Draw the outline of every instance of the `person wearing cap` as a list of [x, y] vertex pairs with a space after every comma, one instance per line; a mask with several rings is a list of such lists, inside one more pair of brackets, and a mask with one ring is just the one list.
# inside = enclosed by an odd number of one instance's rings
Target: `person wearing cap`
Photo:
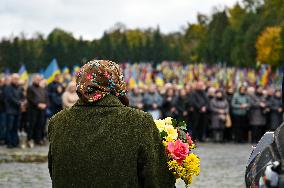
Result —
[[70, 109], [66, 108], [52, 117], [49, 122], [48, 134], [50, 142], [50, 146], [48, 158], [49, 170], [52, 181], [53, 187], [114, 187], [118, 188], [123, 187], [152, 187], [161, 188], [174, 187], [175, 179], [171, 172], [167, 168], [166, 154], [157, 129], [151, 115], [140, 110], [128, 107], [128, 100], [126, 96], [126, 85], [119, 67], [116, 63], [105, 60], [93, 60], [84, 65], [78, 73], [76, 81], [77, 92], [79, 99]]

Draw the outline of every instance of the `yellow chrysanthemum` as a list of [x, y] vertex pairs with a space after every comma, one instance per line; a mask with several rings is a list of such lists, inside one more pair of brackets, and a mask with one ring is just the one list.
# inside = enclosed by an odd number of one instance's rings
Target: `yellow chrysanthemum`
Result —
[[173, 141], [177, 139], [178, 138], [178, 134], [177, 129], [176, 129], [171, 125], [165, 125], [164, 129], [168, 135], [166, 138], [166, 141]]
[[180, 166], [176, 169], [178, 170], [176, 171], [178, 176], [182, 178], [186, 176], [187, 173], [186, 169]]
[[172, 118], [170, 117], [168, 117], [164, 119], [166, 124], [168, 125], [172, 125]]
[[192, 182], [192, 175], [187, 175], [189, 176], [185, 177], [185, 181], [187, 184], [191, 184]]
[[191, 145], [190, 145], [189, 149], [192, 150], [196, 148], [196, 146], [197, 145], [193, 144]]
[[158, 120], [154, 120], [155, 123], [160, 132], [162, 132], [164, 129], [165, 125], [165, 121], [160, 119]]
[[171, 160], [167, 162], [169, 163], [168, 164], [169, 170], [173, 170], [177, 169], [179, 165], [178, 164], [176, 160]]
[[184, 161], [184, 166], [190, 174], [197, 176], [199, 175], [200, 171], [200, 160], [197, 155], [196, 155], [192, 153], [190, 153], [186, 158]]

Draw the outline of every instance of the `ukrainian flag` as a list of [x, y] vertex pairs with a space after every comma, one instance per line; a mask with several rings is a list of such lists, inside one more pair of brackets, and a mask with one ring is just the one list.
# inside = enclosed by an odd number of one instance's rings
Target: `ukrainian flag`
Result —
[[135, 88], [137, 85], [136, 81], [133, 76], [129, 79], [128, 87], [131, 89]]
[[28, 80], [28, 78], [29, 76], [27, 71], [25, 65], [22, 65], [20, 68], [18, 73], [20, 77], [19, 79], [22, 81], [24, 81]]
[[159, 87], [163, 87], [164, 85], [164, 81], [163, 74], [162, 73], [158, 73], [157, 77], [156, 75], [155, 84]]
[[49, 84], [53, 81], [55, 76], [58, 74], [60, 74], [60, 70], [58, 65], [56, 59], [53, 59], [47, 68], [44, 73], [44, 77], [46, 80], [47, 84]]
[[262, 71], [261, 80], [260, 78], [260, 83], [262, 86], [266, 86], [269, 82], [269, 79], [271, 71], [271, 67], [269, 66], [263, 65], [262, 68], [261, 73]]

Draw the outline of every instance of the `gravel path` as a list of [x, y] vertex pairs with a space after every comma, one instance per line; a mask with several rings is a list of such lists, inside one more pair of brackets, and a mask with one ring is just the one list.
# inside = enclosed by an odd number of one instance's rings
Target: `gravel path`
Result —
[[[201, 173], [199, 177], [195, 177], [191, 186], [193, 188], [240, 188], [244, 187], [244, 173], [247, 160], [251, 150], [251, 146], [247, 144], [240, 145], [232, 144], [217, 144], [208, 143], [204, 144], [200, 144], [196, 150], [196, 153], [201, 157]], [[0, 164], [0, 187], [7, 188], [51, 188], [51, 182], [49, 176], [46, 162], [44, 163], [4, 163]]]
[[244, 176], [246, 164], [247, 161], [251, 152], [251, 145], [245, 144], [240, 145], [232, 144], [201, 144], [198, 149], [196, 153], [198, 154], [201, 159], [201, 173], [199, 177], [194, 178], [192, 188], [241, 188], [245, 187], [244, 184]]

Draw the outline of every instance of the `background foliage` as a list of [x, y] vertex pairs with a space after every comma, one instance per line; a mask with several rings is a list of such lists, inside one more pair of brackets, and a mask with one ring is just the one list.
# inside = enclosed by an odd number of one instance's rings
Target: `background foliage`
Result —
[[58, 28], [54, 29], [47, 37], [37, 32], [32, 38], [26, 38], [25, 35], [3, 38], [0, 43], [0, 71], [7, 67], [16, 72], [21, 64], [26, 64], [28, 71], [38, 71], [39, 69], [48, 65], [52, 58], [56, 58], [61, 67], [66, 65], [71, 67], [75, 64], [80, 65], [93, 58], [106, 59], [110, 59], [119, 62], [149, 62], [156, 63], [167, 60], [181, 61], [185, 63], [190, 63], [201, 62], [210, 64], [223, 63], [232, 66], [247, 66], [252, 67], [256, 66], [257, 62], [270, 64], [277, 68], [284, 59], [284, 52], [283, 48], [284, 42], [284, 5], [283, 0], [243, 0], [240, 4], [238, 3], [233, 6], [221, 10], [216, 8], [211, 16], [199, 14], [197, 17], [198, 22], [193, 24], [188, 23], [183, 30], [167, 34], [161, 33], [159, 27], [155, 28], [141, 29], [128, 29], [125, 25], [118, 23], [110, 29], [104, 32], [103, 36], [98, 39], [90, 40], [76, 39], [71, 33]]

